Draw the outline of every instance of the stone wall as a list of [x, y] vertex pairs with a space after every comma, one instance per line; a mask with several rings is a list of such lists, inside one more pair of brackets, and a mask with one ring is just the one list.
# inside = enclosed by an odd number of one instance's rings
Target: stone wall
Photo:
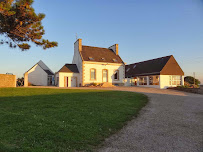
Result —
[[16, 87], [16, 76], [14, 75], [0, 74], [0, 87]]
[[167, 89], [171, 89], [181, 91], [193, 93], [196, 93], [201, 94], [201, 89], [199, 88], [190, 88], [176, 87], [172, 87]]

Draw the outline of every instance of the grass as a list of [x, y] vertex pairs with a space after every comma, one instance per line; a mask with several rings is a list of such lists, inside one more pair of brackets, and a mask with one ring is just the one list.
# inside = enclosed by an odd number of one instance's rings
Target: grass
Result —
[[107, 137], [119, 130], [129, 120], [136, 116], [141, 108], [147, 104], [147, 97], [141, 94], [129, 92], [92, 90], [73, 90], [51, 89], [23, 88], [0, 88], [0, 151], [7, 152], [19, 152], [24, 151], [28, 152], [59, 151], [92, 151]]

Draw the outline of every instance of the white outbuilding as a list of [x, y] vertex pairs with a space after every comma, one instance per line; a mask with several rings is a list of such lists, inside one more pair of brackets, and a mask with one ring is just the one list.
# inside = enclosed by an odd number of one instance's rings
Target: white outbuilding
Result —
[[28, 80], [24, 80], [24, 82], [27, 82], [33, 85], [40, 86], [50, 86], [54, 85], [54, 74], [50, 68], [42, 61], [41, 60], [37, 63], [25, 73], [25, 79], [29, 79]]

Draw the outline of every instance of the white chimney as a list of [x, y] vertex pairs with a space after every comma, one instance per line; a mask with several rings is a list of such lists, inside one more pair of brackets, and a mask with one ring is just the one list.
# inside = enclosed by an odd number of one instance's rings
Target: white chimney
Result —
[[77, 51], [75, 50], [79, 51], [82, 51], [82, 39], [78, 39], [74, 44], [74, 50]]
[[107, 49], [109, 49], [113, 50], [116, 55], [118, 55], [118, 44], [115, 44], [111, 46]]

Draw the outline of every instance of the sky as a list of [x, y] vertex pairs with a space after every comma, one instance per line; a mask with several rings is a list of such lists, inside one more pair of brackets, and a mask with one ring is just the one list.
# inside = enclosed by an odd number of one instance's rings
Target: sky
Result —
[[[20, 49], [12, 49], [5, 45], [0, 45], [0, 74], [12, 73], [20, 77], [35, 64], [41, 59], [52, 71], [56, 72], [66, 63], [72, 63], [74, 48], [74, 43], [76, 40], [76, 32], [78, 38], [81, 38], [83, 45], [102, 47], [107, 48], [114, 44], [119, 44], [119, 54], [123, 60], [128, 64], [147, 60], [169, 55], [173, 55], [185, 73], [185, 76], [192, 75], [194, 71], [196, 76], [203, 84], [203, 0], [101, 0], [56, 0], [35, 0], [33, 6], [36, 12], [47, 14], [42, 23], [46, 33], [43, 38], [53, 41], [58, 41], [59, 47], [44, 50], [40, 47], [37, 47], [33, 44], [30, 50], [22, 52]], [[4, 37], [0, 36], [0, 39]]]

